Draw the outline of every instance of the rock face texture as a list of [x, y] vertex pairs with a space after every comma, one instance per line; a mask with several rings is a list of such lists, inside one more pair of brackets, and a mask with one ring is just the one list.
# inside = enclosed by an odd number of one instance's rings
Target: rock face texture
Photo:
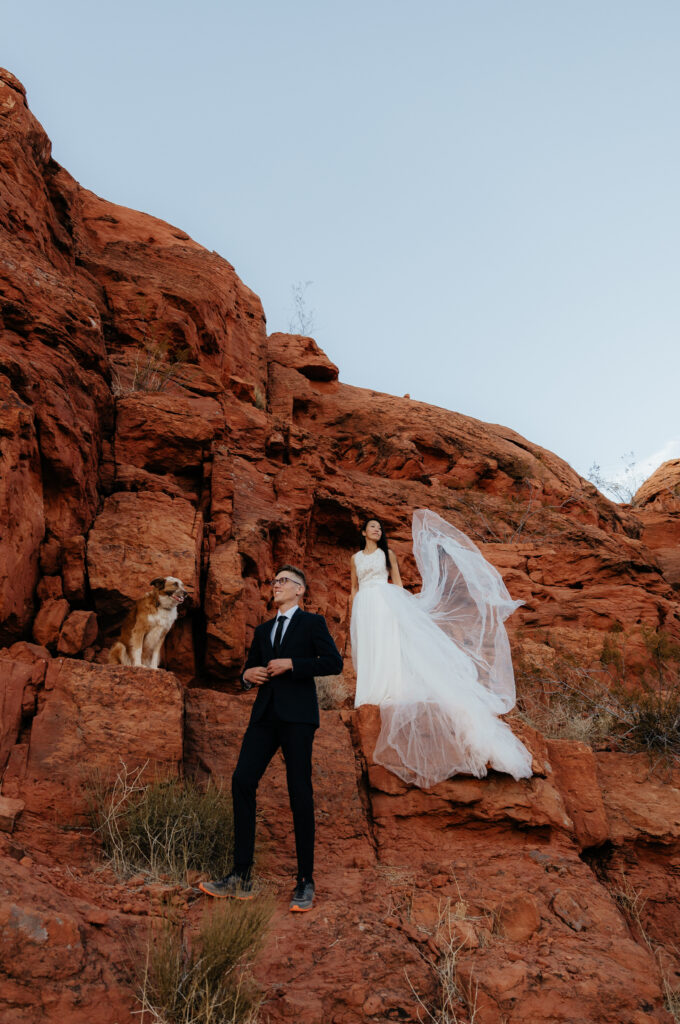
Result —
[[[335, 366], [311, 338], [267, 333], [262, 305], [229, 264], [171, 226], [88, 193], [51, 159], [49, 140], [27, 105], [24, 89], [9, 72], [0, 71], [0, 922], [0, 1016], [10, 1024], [136, 1021], [130, 951], [162, 911], [151, 887], [103, 870], [95, 838], [84, 828], [83, 773], [124, 763], [229, 782], [251, 699], [235, 687], [253, 627], [267, 615], [268, 580], [282, 561], [302, 565], [310, 580], [307, 607], [324, 614], [346, 661], [344, 686], [352, 694], [348, 633], [349, 561], [365, 516], [382, 518], [409, 588], [420, 586], [409, 545], [412, 509], [431, 507], [472, 537], [524, 604], [510, 621], [521, 689], [524, 664], [555, 674], [557, 662], [602, 670], [625, 645], [627, 686], [655, 666], [649, 636], [680, 642], [680, 507], [677, 460], [660, 468], [628, 508], [612, 504], [556, 456], [507, 429], [449, 411], [344, 385]], [[285, 912], [294, 859], [283, 768], [277, 757], [261, 787], [262, 874], [281, 896], [267, 945], [255, 968], [267, 998], [263, 1019], [311, 1024], [420, 1019], [439, 997], [438, 970], [456, 950], [457, 1016], [483, 1024], [539, 1022], [668, 1022], [662, 985], [678, 988], [679, 776], [650, 773], [646, 757], [545, 737], [512, 718], [535, 760], [532, 780], [454, 778], [426, 792], [407, 787], [370, 760], [379, 721], [375, 707], [352, 711], [346, 706], [325, 712], [316, 745], [319, 907], [302, 921]], [[190, 595], [166, 641], [164, 672], [101, 665], [119, 622], [154, 577], [180, 576]], [[191, 925], [200, 917], [202, 904], [190, 889], [172, 896]]]
[[643, 541], [654, 553], [665, 577], [676, 589], [680, 588], [680, 458], [668, 461], [658, 468], [640, 488], [634, 498], [635, 509], [642, 526], [641, 537]]

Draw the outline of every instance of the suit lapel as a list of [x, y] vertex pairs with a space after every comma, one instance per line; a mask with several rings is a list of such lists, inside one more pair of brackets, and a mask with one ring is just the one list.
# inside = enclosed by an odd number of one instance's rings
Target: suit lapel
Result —
[[292, 616], [285, 631], [282, 641], [280, 653], [282, 656], [287, 647], [291, 637], [294, 633], [303, 617], [302, 609], [298, 608]]
[[265, 663], [272, 659], [274, 656], [273, 647], [271, 639], [272, 630], [277, 619], [275, 618], [262, 624], [264, 645]]

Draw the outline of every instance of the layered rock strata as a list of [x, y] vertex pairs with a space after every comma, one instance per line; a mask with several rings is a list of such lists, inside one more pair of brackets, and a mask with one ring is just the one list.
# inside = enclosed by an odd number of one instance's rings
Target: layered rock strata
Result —
[[[337, 368], [310, 338], [268, 333], [261, 304], [228, 263], [167, 223], [104, 201], [81, 187], [51, 158], [50, 144], [15, 77], [0, 70], [0, 772], [0, 920], [0, 999], [7, 1024], [131, 1021], [136, 1019], [130, 940], [143, 949], [148, 924], [172, 907], [194, 927], [205, 907], [192, 889], [119, 880], [102, 868], [95, 838], [84, 828], [84, 773], [116, 766], [182, 771], [228, 783], [251, 700], [234, 687], [253, 628], [267, 613], [268, 579], [283, 560], [303, 565], [310, 580], [308, 607], [325, 615], [339, 647], [348, 654], [349, 560], [365, 515], [382, 517], [410, 588], [420, 585], [409, 548], [412, 509], [431, 507], [472, 537], [524, 605], [510, 621], [519, 658], [549, 671], [558, 658], [600, 668], [625, 641], [628, 686], [652, 664], [647, 635], [679, 639], [675, 466], [647, 487], [634, 508], [613, 505], [557, 457], [505, 427], [341, 383]], [[325, 711], [317, 743], [319, 902], [302, 922], [284, 912], [294, 861], [282, 766], [276, 758], [262, 790], [262, 874], [281, 897], [268, 944], [256, 968], [272, 1024], [293, 1018], [307, 1024], [416, 1019], [437, 995], [437, 966], [456, 948], [461, 997], [479, 1024], [533, 1021], [667, 1021], [661, 985], [677, 986], [678, 779], [651, 774], [644, 757], [544, 737], [513, 720], [535, 757], [533, 780], [456, 778], [426, 792], [407, 788], [371, 761], [378, 711]], [[103, 666], [111, 634], [133, 603], [159, 574], [182, 577], [191, 597], [166, 643], [164, 672]], [[351, 694], [352, 663], [346, 658], [345, 685]]]

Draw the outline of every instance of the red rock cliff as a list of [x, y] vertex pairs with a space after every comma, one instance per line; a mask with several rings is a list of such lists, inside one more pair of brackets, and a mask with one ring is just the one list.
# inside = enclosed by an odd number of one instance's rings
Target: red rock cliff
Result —
[[[645, 660], [641, 626], [680, 638], [676, 562], [669, 552], [672, 510], [651, 494], [648, 511], [614, 506], [559, 458], [508, 429], [444, 410], [342, 384], [337, 369], [310, 338], [268, 333], [260, 302], [225, 261], [166, 223], [106, 202], [81, 187], [51, 159], [49, 139], [28, 108], [23, 87], [4, 70], [0, 74], [0, 639], [0, 749], [2, 834], [0, 992], [10, 1021], [130, 1021], [135, 1006], [125, 968], [126, 937], [159, 910], [146, 888], [97, 879], [92, 841], [58, 829], [59, 816], [82, 813], [78, 766], [107, 764], [119, 754], [132, 766], [151, 756], [176, 772], [184, 762], [200, 774], [229, 777], [249, 699], [222, 692], [238, 674], [252, 629], [265, 613], [269, 578], [281, 560], [303, 565], [311, 581], [309, 605], [325, 614], [340, 648], [346, 648], [350, 559], [364, 515], [384, 519], [408, 585], [419, 586], [409, 549], [413, 508], [432, 507], [475, 539], [523, 604], [511, 629], [538, 663], [560, 651], [597, 663], [613, 631], [628, 638], [639, 669]], [[415, 1019], [418, 1011], [403, 971], [424, 994], [435, 985], [427, 961], [442, 953], [441, 907], [458, 907], [459, 981], [482, 1022], [669, 1021], [663, 1006], [661, 956], [670, 979], [677, 932], [678, 790], [649, 776], [645, 759], [523, 732], [534, 754], [535, 779], [451, 779], [429, 793], [408, 789], [371, 762], [376, 710], [325, 712], [317, 774], [323, 907], [304, 928], [280, 914], [257, 971], [269, 994], [270, 1021], [294, 1019], [310, 1024]], [[91, 665], [112, 629], [153, 576], [180, 575], [193, 601], [167, 641], [166, 674]], [[284, 885], [293, 865], [281, 775], [276, 767], [263, 797], [264, 832], [284, 850], [269, 872]], [[620, 910], [622, 877], [641, 895], [648, 943]]]

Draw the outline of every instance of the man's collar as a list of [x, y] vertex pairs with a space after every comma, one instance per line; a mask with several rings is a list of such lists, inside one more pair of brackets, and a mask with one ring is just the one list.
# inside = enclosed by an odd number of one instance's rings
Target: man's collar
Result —
[[299, 605], [295, 604], [285, 612], [277, 612], [276, 618], [283, 617], [290, 619], [295, 612], [299, 609]]

